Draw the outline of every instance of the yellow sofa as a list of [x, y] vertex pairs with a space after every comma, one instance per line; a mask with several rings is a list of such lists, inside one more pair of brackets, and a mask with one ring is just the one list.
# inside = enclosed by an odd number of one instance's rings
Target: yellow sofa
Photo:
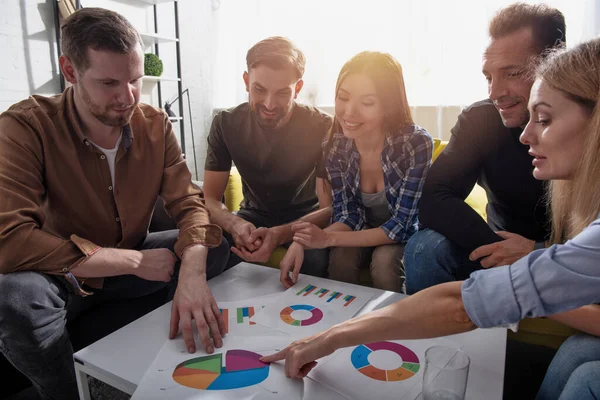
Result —
[[[556, 348], [569, 336], [577, 331], [566, 326], [545, 318], [537, 318], [535, 319], [526, 319], [520, 322], [518, 333], [509, 332], [509, 337], [523, 342], [541, 345]], [[225, 193], [225, 204], [230, 211], [237, 211], [243, 198], [241, 178], [235, 166], [231, 171], [230, 176]], [[485, 219], [487, 219], [486, 209], [487, 201], [487, 197], [484, 189], [478, 185], [475, 186], [465, 201], [468, 204]], [[273, 253], [270, 259], [265, 265], [275, 268], [279, 268], [279, 264], [285, 254], [286, 249], [283, 247], [278, 247]], [[442, 141], [438, 139], [434, 139], [434, 149], [432, 158], [433, 162], [443, 150], [448, 142]], [[371, 285], [369, 270], [364, 269], [361, 275], [361, 284], [367, 285]]]

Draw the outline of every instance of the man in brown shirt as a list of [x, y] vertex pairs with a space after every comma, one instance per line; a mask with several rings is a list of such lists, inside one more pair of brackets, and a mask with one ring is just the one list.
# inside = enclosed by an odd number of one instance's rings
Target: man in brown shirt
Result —
[[[205, 167], [204, 184], [207, 205], [213, 221], [222, 227], [234, 253], [230, 258], [230, 265], [245, 260], [251, 262], [267, 262], [275, 248], [281, 245], [289, 245], [293, 238], [292, 223], [299, 219], [326, 226], [331, 215], [331, 208], [319, 209], [317, 194], [324, 186], [317, 184], [316, 167], [321, 158], [321, 144], [332, 124], [331, 117], [313, 107], [296, 103], [295, 100], [303, 86], [302, 78], [305, 67], [305, 56], [292, 42], [282, 37], [270, 37], [255, 44], [247, 53], [247, 70], [242, 77], [249, 95], [249, 101], [234, 108], [222, 111], [214, 118], [208, 138], [208, 149]], [[304, 262], [285, 258], [280, 265], [282, 283], [287, 286], [294, 284], [288, 273], [294, 268], [294, 278], [300, 269], [304, 273], [320, 276], [326, 275], [328, 263], [328, 249], [314, 249], [305, 252]], [[221, 202], [233, 162], [242, 177], [244, 199], [237, 214], [230, 213]]]
[[[15, 367], [28, 376], [44, 400], [78, 398], [72, 359], [73, 351], [65, 326], [78, 312], [100, 302], [141, 297], [171, 284], [173, 300], [170, 334], [174, 338], [181, 326], [188, 351], [196, 351], [191, 326], [194, 319], [204, 348], [210, 353], [222, 345], [223, 320], [206, 280], [224, 270], [230, 252], [218, 226], [210, 223], [202, 192], [191, 183], [191, 177], [167, 116], [163, 111], [138, 103], [141, 89], [144, 59], [139, 33], [121, 16], [111, 11], [95, 8], [84, 8], [71, 15], [63, 26], [61, 68], [66, 80], [72, 84], [63, 94], [49, 98], [35, 96], [14, 105], [0, 116], [0, 280], [0, 351]], [[164, 199], [167, 212], [176, 220], [179, 230], [148, 234], [148, 227], [158, 195]]]

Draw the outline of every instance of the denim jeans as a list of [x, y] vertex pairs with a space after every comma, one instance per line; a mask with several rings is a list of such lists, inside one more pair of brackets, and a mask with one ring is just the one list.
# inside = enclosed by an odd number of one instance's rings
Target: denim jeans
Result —
[[405, 250], [404, 259], [406, 278], [406, 286], [407, 294], [413, 294], [419, 291], [441, 283], [467, 279], [471, 273], [481, 268], [480, 263], [468, 260], [469, 253], [444, 236], [437, 232], [429, 229], [424, 229], [416, 233], [408, 240]]
[[[12, 365], [30, 379], [42, 399], [78, 399], [78, 394], [73, 363], [73, 350], [66, 327], [67, 323], [96, 305], [111, 301], [143, 297], [169, 286], [171, 298], [177, 285], [179, 262], [171, 282], [161, 282], [147, 281], [132, 275], [125, 275], [106, 278], [102, 289], [94, 290], [94, 294], [85, 298], [74, 295], [62, 277], [30, 271], [18, 272], [0, 275], [0, 351]], [[207, 279], [220, 274], [225, 268], [229, 251], [228, 244], [223, 240], [220, 246], [209, 251], [207, 263]], [[178, 230], [150, 233], [137, 250], [156, 248], [167, 248], [172, 250], [177, 238]]]
[[[235, 214], [239, 217], [251, 223], [257, 227], [266, 227], [268, 228], [281, 225], [286, 224], [301, 218], [304, 214], [293, 213], [284, 215], [276, 216], [266, 214], [253, 210], [241, 209]], [[313, 276], [322, 277], [326, 277], [329, 260], [329, 249], [315, 249], [305, 250], [303, 263], [301, 267], [301, 273]], [[243, 261], [240, 257], [232, 253], [229, 259], [228, 268], [229, 268]], [[234, 247], [235, 243], [231, 235], [223, 231], [223, 235], [229, 243], [230, 247]], [[290, 246], [291, 242], [283, 245], [286, 248]]]
[[537, 395], [536, 400], [549, 400], [553, 399], [566, 400], [584, 400], [600, 398], [600, 338], [584, 334], [578, 334], [570, 337], [562, 344], [552, 361]]

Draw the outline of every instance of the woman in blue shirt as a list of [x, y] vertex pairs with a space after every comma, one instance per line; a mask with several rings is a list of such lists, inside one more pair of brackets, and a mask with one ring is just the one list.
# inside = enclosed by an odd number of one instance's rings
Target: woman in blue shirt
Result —
[[339, 348], [373, 341], [393, 339], [413, 339], [441, 336], [516, 322], [523, 318], [545, 316], [573, 326], [591, 334], [574, 336], [563, 345], [553, 361], [538, 395], [539, 400], [555, 398], [584, 400], [600, 397], [600, 338], [600, 327], [596, 318], [600, 301], [600, 200], [600, 103], [600, 38], [553, 55], [539, 69], [529, 102], [531, 118], [521, 138], [522, 142], [530, 146], [536, 179], [553, 179], [551, 193], [553, 230], [550, 248], [535, 251], [511, 265], [474, 272], [467, 281], [446, 283], [429, 288], [387, 307], [335, 326], [324, 332], [292, 344], [279, 353], [263, 358], [267, 363], [286, 358], [286, 374], [292, 377], [304, 377], [316, 365], [315, 360]]
[[326, 189], [321, 191], [320, 206], [333, 205], [332, 224], [323, 230], [311, 223], [303, 222], [293, 225], [294, 241], [281, 264], [283, 281], [293, 267], [301, 264], [304, 248], [331, 248], [328, 273], [331, 279], [358, 284], [360, 269], [369, 265], [374, 287], [401, 292], [404, 280], [403, 256], [405, 243], [418, 228], [418, 203], [426, 175], [431, 163], [433, 144], [431, 137], [427, 131], [413, 123], [406, 95], [401, 65], [390, 54], [375, 52], [362, 52], [350, 59], [341, 69], [336, 86], [334, 122], [323, 149], [325, 173], [321, 172]]

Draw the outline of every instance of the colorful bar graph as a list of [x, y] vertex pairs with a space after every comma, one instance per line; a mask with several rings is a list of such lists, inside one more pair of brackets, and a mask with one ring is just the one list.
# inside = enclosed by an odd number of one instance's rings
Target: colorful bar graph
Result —
[[[254, 307], [244, 307], [242, 308], [237, 308], [237, 323], [240, 324], [244, 323], [244, 318], [251, 318], [254, 314]], [[255, 322], [249, 321], [249, 325], [255, 325]]]
[[319, 288], [311, 284], [309, 284], [295, 294], [298, 296], [302, 295], [307, 296], [311, 293], [320, 298], [324, 298], [327, 294], [328, 296], [327, 303], [332, 302], [337, 299], [343, 296], [343, 300], [345, 301], [344, 307], [349, 306], [356, 298], [356, 296], [350, 295], [344, 295], [343, 293], [335, 291], [331, 291], [325, 288]]
[[228, 333], [228, 327], [229, 323], [228, 316], [228, 309], [219, 309], [223, 317], [223, 318], [225, 325], [225, 333]]
[[298, 296], [304, 293], [304, 296], [306, 296], [316, 289], [316, 286], [310, 284], [308, 285], [297, 293], [297, 297]]
[[356, 299], [356, 297], [354, 296], [348, 295], [344, 297], [344, 301], [346, 301], [346, 304], [345, 302], [344, 307], [347, 307], [352, 301]]
[[334, 292], [330, 294], [330, 298], [327, 301], [328, 303], [336, 299], [337, 299], [342, 296], [342, 293], [340, 292], [334, 291]]

